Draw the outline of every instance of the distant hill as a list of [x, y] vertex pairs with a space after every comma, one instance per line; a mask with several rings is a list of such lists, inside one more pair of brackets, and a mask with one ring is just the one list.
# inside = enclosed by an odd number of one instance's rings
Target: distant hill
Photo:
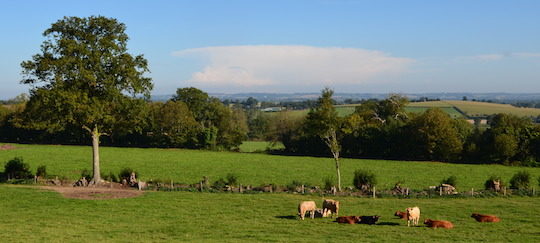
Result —
[[[509, 103], [513, 101], [521, 101], [540, 100], [540, 93], [470, 93], [464, 92], [446, 93], [443, 92], [439, 93], [401, 93], [412, 100], [417, 100], [422, 98], [446, 100], [461, 100], [465, 97], [469, 100], [486, 101], [490, 101], [498, 103]], [[214, 93], [210, 93], [211, 96], [219, 98], [219, 99], [242, 100], [252, 97], [260, 101], [293, 101], [314, 100], [321, 96], [319, 92], [315, 93], [240, 93], [234, 94]], [[359, 100], [364, 99], [384, 99], [388, 97], [388, 93], [335, 93], [333, 98], [338, 101], [343, 101], [347, 99]], [[152, 95], [152, 100], [163, 101], [172, 97], [172, 94], [168, 95]]]

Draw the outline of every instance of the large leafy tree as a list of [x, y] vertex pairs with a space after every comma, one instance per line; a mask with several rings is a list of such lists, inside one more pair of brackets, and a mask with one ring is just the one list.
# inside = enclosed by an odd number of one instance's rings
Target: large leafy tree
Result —
[[115, 19], [98, 16], [84, 17], [66, 17], [52, 24], [43, 34], [47, 39], [41, 44], [41, 52], [33, 56], [31, 60], [21, 62], [22, 72], [25, 77], [21, 82], [32, 86], [30, 93], [31, 97], [23, 114], [25, 126], [37, 129], [42, 129], [52, 132], [61, 131], [69, 127], [78, 127], [87, 131], [92, 138], [93, 156], [93, 183], [101, 183], [100, 170], [99, 149], [100, 137], [121, 129], [138, 129], [137, 124], [133, 124], [134, 111], [141, 111], [152, 87], [151, 79], [143, 75], [148, 72], [147, 61], [142, 55], [133, 56], [127, 52], [128, 36], [125, 32], [126, 26]]

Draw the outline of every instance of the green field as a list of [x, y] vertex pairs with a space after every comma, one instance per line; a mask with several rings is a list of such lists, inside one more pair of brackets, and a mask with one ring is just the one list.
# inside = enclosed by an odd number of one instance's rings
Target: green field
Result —
[[456, 107], [464, 112], [469, 116], [475, 117], [478, 116], [484, 116], [491, 115], [499, 113], [504, 113], [511, 114], [519, 116], [533, 116], [535, 117], [540, 115], [540, 109], [534, 108], [524, 108], [516, 107], [506, 104], [500, 104], [483, 102], [469, 101], [445, 100], [447, 101], [437, 101], [419, 102], [411, 103], [407, 106], [412, 107]]
[[[405, 109], [407, 112], [420, 113], [430, 108], [437, 107], [441, 109], [454, 118], [461, 118], [485, 116], [501, 113], [505, 113], [520, 116], [526, 116], [533, 117], [540, 116], [540, 109], [536, 108], [521, 108], [506, 104], [500, 104], [483, 102], [469, 101], [446, 100], [444, 101], [437, 101], [417, 102], [409, 103]], [[349, 105], [337, 105], [336, 108], [338, 115], [343, 117], [352, 114], [358, 104], [351, 104]], [[294, 117], [298, 117], [305, 116], [309, 110], [294, 110], [290, 111], [286, 111]], [[458, 111], [460, 110], [465, 113], [467, 117], [463, 116], [465, 115]]]
[[[300, 201], [313, 200], [320, 206], [322, 197], [287, 194], [247, 194], [180, 192], [146, 192], [143, 196], [134, 198], [103, 200], [93, 200], [67, 199], [55, 192], [23, 187], [2, 185], [0, 189], [0, 238], [5, 242], [250, 242], [258, 241], [291, 242], [466, 242], [476, 241], [497, 242], [540, 242], [539, 202], [537, 198], [445, 199], [375, 199], [348, 197], [336, 197], [341, 203], [340, 215], [380, 215], [379, 225], [340, 225], [327, 218], [301, 221], [295, 218], [297, 205]], [[392, 212], [412, 206], [419, 206], [422, 212], [421, 219], [429, 218], [453, 221], [455, 228], [450, 230], [406, 226], [406, 222], [395, 218]], [[468, 216], [473, 212], [496, 214], [502, 218], [501, 223], [478, 223]]]
[[[335, 170], [333, 160], [329, 158], [321, 158], [298, 156], [281, 156], [256, 153], [217, 152], [198, 150], [141, 148], [127, 148], [101, 147], [101, 170], [105, 173], [112, 172], [116, 174], [124, 167], [129, 167], [139, 172], [143, 180], [157, 179], [170, 180], [181, 183], [196, 183], [204, 176], [210, 177], [210, 181], [215, 181], [221, 177], [225, 178], [228, 173], [234, 173], [238, 176], [239, 183], [246, 185], [250, 184], [256, 186], [273, 183], [280, 185], [285, 185], [297, 180], [310, 185], [322, 185], [324, 178], [335, 176]], [[390, 189], [398, 180], [405, 186], [415, 189], [423, 189], [429, 186], [439, 184], [442, 179], [454, 175], [458, 178], [458, 189], [466, 190], [483, 188], [484, 181], [491, 175], [499, 175], [506, 182], [517, 172], [523, 170], [529, 171], [533, 177], [536, 185], [536, 179], [540, 174], [540, 168], [511, 167], [499, 165], [481, 165], [453, 164], [434, 162], [413, 162], [359, 159], [342, 159], [342, 181], [344, 186], [352, 185], [353, 172], [357, 169], [367, 169], [373, 171], [377, 176], [379, 189]], [[18, 149], [0, 151], [0, 165], [5, 162], [15, 157], [23, 157], [24, 161], [30, 164], [31, 168], [34, 172], [39, 165], [46, 165], [48, 173], [67, 177], [74, 180], [78, 178], [82, 169], [91, 170], [91, 146], [19, 145], [15, 144]]]

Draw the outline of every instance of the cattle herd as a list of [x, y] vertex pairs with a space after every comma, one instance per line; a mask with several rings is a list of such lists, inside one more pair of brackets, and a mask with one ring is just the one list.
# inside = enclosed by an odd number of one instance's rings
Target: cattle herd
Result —
[[[317, 208], [315, 201], [304, 201], [299, 204], [298, 209], [298, 215], [303, 221], [307, 212], [309, 212], [312, 219], [316, 217], [331, 217], [336, 216], [335, 222], [347, 224], [368, 224], [370, 225], [375, 224], [381, 216], [339, 216], [340, 201], [329, 199], [323, 199], [323, 209]], [[402, 219], [407, 220], [407, 226], [414, 225], [418, 225], [420, 217], [420, 207], [409, 207], [404, 212], [396, 211], [394, 215]], [[444, 228], [449, 229], [453, 228], [453, 224], [449, 221], [441, 220], [424, 219], [424, 223], [427, 227], [434, 228]], [[491, 215], [487, 215], [476, 213], [474, 213], [470, 216], [478, 222], [498, 222], [501, 220], [497, 216]]]

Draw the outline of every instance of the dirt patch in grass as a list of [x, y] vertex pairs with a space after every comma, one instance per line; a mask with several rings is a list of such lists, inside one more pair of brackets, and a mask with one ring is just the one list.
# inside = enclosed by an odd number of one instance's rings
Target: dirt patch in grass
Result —
[[0, 151], [5, 150], [10, 150], [17, 149], [17, 147], [7, 144], [3, 145], [0, 145]]
[[81, 199], [90, 200], [101, 200], [108, 199], [127, 198], [136, 197], [142, 195], [144, 192], [132, 189], [107, 188], [103, 187], [75, 187], [53, 186], [44, 186], [40, 188], [49, 190], [53, 190], [61, 193], [64, 197], [69, 198]]

